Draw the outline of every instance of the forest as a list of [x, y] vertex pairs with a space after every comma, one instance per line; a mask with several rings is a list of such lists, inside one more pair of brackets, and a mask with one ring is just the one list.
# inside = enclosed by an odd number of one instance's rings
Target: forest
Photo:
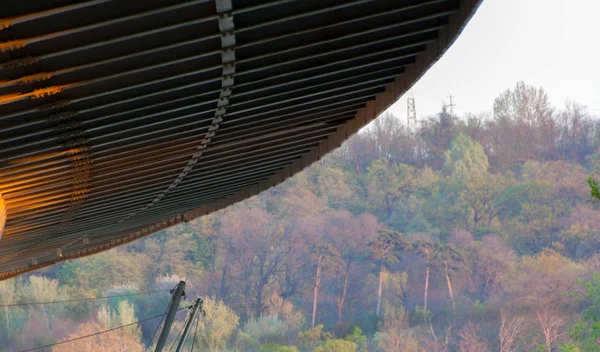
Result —
[[[39, 351], [152, 351], [160, 318], [144, 320], [164, 313], [171, 296], [168, 290], [183, 279], [187, 284], [184, 307], [201, 296], [204, 313], [187, 342], [187, 350], [254, 352], [373, 352], [600, 351], [600, 206], [589, 193], [588, 176], [600, 178], [600, 120], [574, 101], [555, 108], [544, 89], [521, 82], [499, 94], [486, 113], [456, 116], [445, 106], [410, 130], [399, 116], [383, 115], [335, 151], [282, 184], [234, 206], [103, 253], [63, 263], [0, 283], [0, 351], [14, 352], [52, 344], [143, 320], [140, 324], [87, 338], [44, 348]], [[178, 311], [167, 345], [170, 349], [182, 327], [187, 309]], [[65, 300], [69, 302], [33, 305], [27, 303]]]

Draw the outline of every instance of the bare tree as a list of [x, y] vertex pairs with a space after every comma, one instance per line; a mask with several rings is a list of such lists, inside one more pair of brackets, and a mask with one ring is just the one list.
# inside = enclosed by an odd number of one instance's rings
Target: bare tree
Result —
[[[25, 288], [25, 296], [31, 296], [34, 302], [44, 302], [61, 300], [68, 298], [66, 293], [60, 288], [57, 280], [47, 278], [40, 276], [31, 276]], [[40, 315], [42, 320], [43, 320], [49, 333], [52, 334], [54, 322], [60, 314], [61, 310], [64, 310], [64, 307], [54, 307], [57, 305], [41, 305], [37, 311]]]
[[482, 340], [480, 336], [480, 327], [473, 322], [469, 322], [468, 324], [463, 327], [459, 333], [460, 340], [458, 344], [458, 352], [482, 352], [489, 351], [489, 347], [487, 343]]
[[560, 313], [546, 306], [540, 311], [536, 311], [536, 317], [544, 336], [546, 352], [552, 352], [558, 340], [565, 334], [564, 327], [567, 325], [568, 321], [560, 315]]
[[516, 343], [522, 331], [523, 325], [523, 319], [521, 316], [513, 317], [509, 317], [509, 315], [504, 308], [501, 311], [501, 321], [499, 334], [500, 346], [500, 352], [518, 352], [518, 347], [517, 349]]

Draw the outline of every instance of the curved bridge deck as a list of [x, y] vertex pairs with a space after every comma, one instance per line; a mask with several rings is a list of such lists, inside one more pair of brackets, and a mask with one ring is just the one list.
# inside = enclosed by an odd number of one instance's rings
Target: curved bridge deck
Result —
[[64, 260], [102, 251], [222, 208], [272, 187], [319, 159], [396, 101], [449, 47], [478, 6], [481, 0], [91, 0], [22, 0], [5, 2], [0, 10], [0, 219], [4, 227], [0, 243], [0, 280]]

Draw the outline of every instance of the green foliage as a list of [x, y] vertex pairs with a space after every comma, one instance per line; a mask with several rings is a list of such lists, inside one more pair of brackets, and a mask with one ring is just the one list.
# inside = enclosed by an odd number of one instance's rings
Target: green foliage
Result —
[[415, 320], [418, 322], [422, 323], [430, 321], [432, 316], [432, 311], [428, 309], [426, 310], [421, 307], [417, 305], [415, 307]]
[[260, 344], [254, 337], [243, 331], [238, 331], [235, 342], [235, 347], [236, 351], [254, 351], [258, 350], [261, 346]]
[[596, 200], [600, 200], [600, 186], [596, 180], [592, 177], [588, 176], [587, 180], [586, 180], [590, 188], [590, 194], [591, 198]]
[[358, 351], [361, 352], [367, 352], [367, 336], [362, 334], [362, 330], [358, 327], [356, 325], [353, 329], [352, 334], [348, 335], [343, 339], [354, 343], [358, 346]]
[[271, 343], [270, 344], [266, 344], [262, 345], [258, 351], [259, 352], [299, 352], [299, 350], [294, 346], [282, 346], [277, 344]]
[[380, 230], [376, 239], [369, 242], [368, 245], [371, 250], [371, 254], [370, 258], [375, 262], [378, 271], [383, 268], [387, 268], [391, 265], [399, 262], [402, 251], [411, 245], [405, 240], [403, 235], [396, 231]]
[[117, 250], [112, 250], [89, 257], [82, 258], [76, 262], [72, 261], [68, 261], [62, 264], [58, 271], [57, 278], [62, 285], [74, 286], [95, 291], [99, 293], [109, 287], [119, 284], [131, 282], [135, 283], [140, 287], [144, 287], [144, 279], [147, 270], [150, 266], [149, 258], [144, 254], [132, 253], [127, 256], [123, 256]]
[[267, 316], [262, 316], [257, 319], [255, 318], [250, 318], [243, 327], [243, 331], [260, 343], [263, 344], [276, 343], [283, 344], [287, 331], [287, 327], [282, 321], [275, 317]]
[[381, 218], [390, 219], [402, 198], [411, 192], [415, 192], [418, 184], [418, 175], [414, 167], [408, 165], [391, 163], [386, 159], [380, 159], [373, 162], [368, 170], [369, 180], [369, 198], [376, 208], [375, 210]]
[[326, 343], [313, 349], [313, 352], [357, 352], [357, 347], [356, 343], [348, 341], [336, 339], [331, 339], [324, 342]]
[[476, 181], [484, 178], [488, 171], [489, 167], [488, 159], [481, 145], [473, 140], [466, 134], [460, 133], [453, 141], [450, 149], [445, 154], [444, 173], [460, 183]]
[[319, 344], [323, 341], [328, 339], [332, 337], [328, 332], [323, 332], [323, 328], [324, 328], [323, 324], [319, 324], [314, 327], [304, 331], [298, 332], [296, 340], [298, 345], [303, 348], [313, 348]]
[[205, 314], [203, 318], [199, 320], [198, 331], [198, 340], [200, 344], [211, 351], [215, 351], [219, 349], [225, 349], [228, 342], [239, 322], [239, 317], [223, 301], [212, 298], [206, 297], [203, 300], [203, 307]]
[[566, 344], [562, 347], [564, 351], [576, 351], [587, 352], [598, 351], [600, 347], [600, 274], [593, 273], [588, 281], [582, 282], [586, 292], [586, 298], [589, 304], [581, 313], [580, 320], [575, 323], [569, 330], [569, 335], [573, 342]]

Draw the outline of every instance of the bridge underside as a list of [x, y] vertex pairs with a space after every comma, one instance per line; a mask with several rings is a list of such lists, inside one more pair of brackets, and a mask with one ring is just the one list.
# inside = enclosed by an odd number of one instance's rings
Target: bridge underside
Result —
[[274, 186], [328, 153], [394, 102], [448, 49], [477, 7], [480, 0], [137, 0], [23, 0], [4, 2], [0, 8], [0, 232], [0, 280], [61, 261], [99, 252], [222, 208]]

